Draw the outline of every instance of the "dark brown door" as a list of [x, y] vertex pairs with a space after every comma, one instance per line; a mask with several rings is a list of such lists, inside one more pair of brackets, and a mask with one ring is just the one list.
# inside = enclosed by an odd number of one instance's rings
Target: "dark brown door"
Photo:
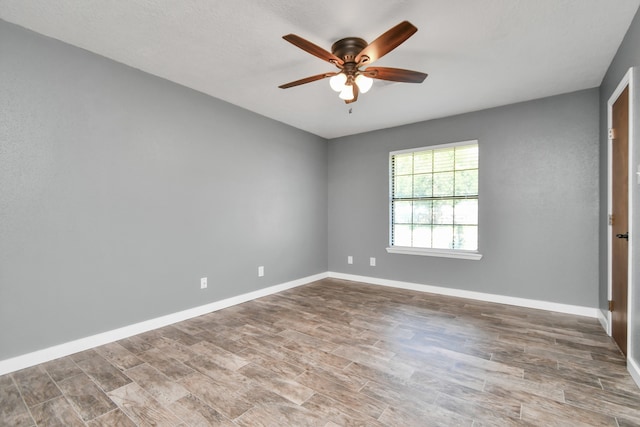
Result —
[[627, 355], [627, 304], [628, 282], [628, 141], [629, 115], [629, 90], [628, 85], [613, 105], [612, 118], [613, 135], [612, 152], [612, 270], [612, 299], [613, 303], [612, 318], [612, 336], [624, 354]]

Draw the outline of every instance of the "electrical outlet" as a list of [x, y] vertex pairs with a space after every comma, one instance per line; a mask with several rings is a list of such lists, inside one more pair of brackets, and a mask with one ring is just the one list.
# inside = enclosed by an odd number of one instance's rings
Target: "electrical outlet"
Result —
[[263, 277], [264, 275], [264, 266], [259, 266], [258, 269], [258, 277]]
[[374, 257], [370, 257], [370, 266], [376, 266], [376, 258]]
[[349, 264], [353, 264], [353, 256], [348, 256], [347, 259], [347, 263]]
[[207, 287], [207, 277], [202, 277], [200, 281], [200, 288], [202, 289], [206, 289]]

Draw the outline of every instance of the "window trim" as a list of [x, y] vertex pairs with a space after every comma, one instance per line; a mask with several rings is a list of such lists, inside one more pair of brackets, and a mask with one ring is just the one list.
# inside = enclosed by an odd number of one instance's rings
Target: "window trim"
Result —
[[389, 253], [408, 255], [413, 255], [439, 257], [473, 260], [479, 260], [484, 256], [477, 251], [464, 250], [460, 249], [442, 249], [420, 248], [397, 246], [390, 246], [385, 249]]
[[[397, 254], [439, 257], [474, 260], [480, 260], [483, 255], [477, 250], [451, 249], [421, 248], [417, 247], [395, 246], [391, 244], [392, 240], [392, 225], [391, 220], [393, 216], [392, 211], [393, 192], [392, 157], [396, 155], [416, 152], [428, 150], [434, 150], [474, 144], [479, 146], [479, 142], [476, 138], [472, 140], [468, 140], [456, 142], [399, 150], [389, 152], [389, 200], [388, 207], [389, 211], [388, 224], [388, 239], [389, 245], [386, 249], [387, 253], [393, 253]], [[480, 191], [478, 189], [478, 201]], [[480, 242], [478, 240], [478, 248]]]

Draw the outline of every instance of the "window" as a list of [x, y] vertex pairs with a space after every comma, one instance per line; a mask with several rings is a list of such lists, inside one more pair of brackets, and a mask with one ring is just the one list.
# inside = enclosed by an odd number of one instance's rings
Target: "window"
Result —
[[390, 245], [389, 252], [481, 259], [478, 253], [478, 145], [477, 140], [392, 152], [390, 152]]

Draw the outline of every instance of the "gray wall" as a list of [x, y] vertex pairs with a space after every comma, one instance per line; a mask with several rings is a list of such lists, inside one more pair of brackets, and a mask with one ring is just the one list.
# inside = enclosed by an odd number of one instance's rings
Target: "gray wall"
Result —
[[[327, 271], [327, 153], [326, 140], [98, 56], [0, 21], [0, 278], [0, 360], [174, 312]], [[209, 289], [200, 291], [198, 283], [201, 276], [209, 277]], [[257, 278], [257, 265], [265, 265], [266, 277]]]
[[[603, 303], [598, 293], [598, 219], [603, 181], [597, 172], [603, 141], [596, 118], [603, 104], [596, 89], [332, 140], [327, 141], [120, 64], [0, 21], [0, 266], [0, 360], [64, 342], [325, 271], [331, 271], [593, 307]], [[485, 257], [479, 261], [388, 254], [388, 151], [478, 138], [480, 145], [480, 250]], [[637, 17], [601, 88], [601, 95], [619, 80], [630, 63], [637, 64]], [[200, 291], [198, 278], [209, 276], [209, 289]], [[266, 266], [266, 277], [256, 278], [257, 265]], [[377, 257], [377, 267], [368, 267], [369, 256]], [[346, 264], [347, 254], [355, 256], [355, 265]]]
[[[624, 76], [630, 68], [640, 66], [640, 13], [638, 11], [600, 86], [600, 146], [601, 160], [600, 165], [601, 177], [600, 181], [601, 197], [600, 248], [600, 306], [603, 310], [607, 310], [608, 284], [609, 273], [607, 262], [607, 206], [608, 194], [607, 171], [608, 166], [607, 149], [608, 144], [607, 133], [608, 122], [607, 124], [608, 101]], [[633, 348], [628, 350], [634, 355], [635, 362], [640, 364], [640, 314], [640, 243], [640, 196], [638, 191], [640, 187], [636, 184], [629, 189], [635, 194], [633, 209], [634, 214], [631, 219], [634, 229], [629, 241], [634, 242], [634, 249], [633, 258], [629, 260], [634, 266], [633, 276], [631, 282], [634, 298], [632, 302], [632, 320], [633, 324], [629, 325], [629, 335], [634, 337]], [[640, 142], [636, 138], [631, 164], [640, 165]], [[636, 107], [636, 126], [640, 126], [640, 116]], [[635, 105], [640, 107], [640, 99], [635, 99]], [[640, 81], [636, 80], [636, 89], [640, 89]], [[635, 174], [636, 166], [629, 172]]]
[[[598, 214], [599, 210], [598, 141], [598, 90], [592, 89], [574, 93], [467, 114], [332, 140], [329, 145], [329, 265], [330, 271], [590, 307], [598, 306]], [[463, 260], [385, 253], [388, 242], [388, 156], [390, 151], [466, 140], [479, 139], [480, 159], [479, 251], [485, 256], [479, 261]], [[377, 267], [369, 267], [370, 256], [377, 257]], [[347, 265], [347, 255], [354, 255], [354, 265]]]

